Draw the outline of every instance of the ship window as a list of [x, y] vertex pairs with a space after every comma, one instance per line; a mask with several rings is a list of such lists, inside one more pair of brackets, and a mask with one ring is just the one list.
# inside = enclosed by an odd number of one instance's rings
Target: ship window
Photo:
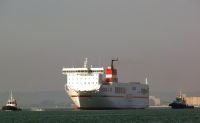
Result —
[[142, 94], [147, 94], [148, 92], [148, 90], [144, 88], [142, 88], [141, 91]]
[[132, 90], [136, 90], [136, 87], [132, 87]]
[[115, 93], [119, 93], [124, 94], [126, 93], [126, 89], [122, 87], [115, 87]]
[[101, 92], [107, 92], [107, 88], [101, 88]]
[[101, 92], [112, 92], [112, 88], [101, 88], [101, 90], [100, 88]]

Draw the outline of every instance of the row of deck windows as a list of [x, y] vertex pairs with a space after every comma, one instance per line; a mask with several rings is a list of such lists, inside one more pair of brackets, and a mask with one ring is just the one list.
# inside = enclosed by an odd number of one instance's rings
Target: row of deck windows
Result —
[[[126, 88], [122, 87], [115, 87], [115, 93], [121, 94], [125, 94], [126, 92]], [[100, 91], [103, 92], [112, 92], [112, 88], [101, 88]]]
[[68, 80], [92, 80], [97, 79], [95, 80], [99, 79], [94, 77], [92, 78], [68, 78]]
[[15, 102], [8, 102], [8, 104], [15, 104]]
[[98, 84], [98, 82], [68, 82], [68, 84]]
[[80, 70], [76, 71], [64, 71], [62, 72], [73, 73], [86, 73], [93, 72], [97, 72], [100, 73], [98, 72], [102, 73], [105, 72], [103, 70], [99, 71], [91, 70]]
[[103, 92], [112, 92], [112, 88], [100, 88], [100, 91]]
[[[121, 94], [125, 94], [127, 91], [127, 89], [123, 87], [115, 87], [115, 93]], [[101, 92], [112, 92], [112, 88], [101, 88], [101, 90], [100, 88]], [[143, 94], [145, 94], [149, 92], [147, 91], [149, 90], [142, 88], [138, 91]], [[132, 89], [134, 92], [137, 88], [136, 87], [132, 87]]]
[[115, 87], [115, 93], [118, 93], [125, 94], [127, 90], [125, 89], [127, 88], [121, 87]]

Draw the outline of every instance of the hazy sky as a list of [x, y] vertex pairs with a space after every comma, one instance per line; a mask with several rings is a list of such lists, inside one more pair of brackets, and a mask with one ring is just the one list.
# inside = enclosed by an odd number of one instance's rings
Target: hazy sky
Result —
[[62, 74], [62, 67], [82, 66], [85, 57], [88, 57], [89, 63], [95, 66], [108, 66], [112, 57], [118, 57], [120, 61], [116, 65], [119, 71], [119, 80], [124, 82], [127, 81], [144, 81], [146, 76], [148, 76], [150, 85], [150, 91], [179, 91], [180, 88], [185, 91], [199, 91], [200, 82], [200, 0], [0, 0], [0, 91], [7, 91], [14, 88], [15, 91], [35, 91], [64, 90], [65, 78]]

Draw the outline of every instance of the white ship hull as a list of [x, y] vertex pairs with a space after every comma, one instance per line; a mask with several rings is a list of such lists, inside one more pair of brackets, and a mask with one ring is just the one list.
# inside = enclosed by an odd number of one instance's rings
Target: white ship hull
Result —
[[[146, 94], [137, 94], [137, 92], [135, 93], [129, 91], [129, 93], [121, 94], [116, 94], [112, 92], [107, 92], [105, 93], [101, 91], [101, 89], [98, 91], [75, 91], [72, 89], [68, 88], [66, 91], [68, 95], [71, 99], [73, 102], [75, 106], [75, 108], [82, 109], [140, 109], [147, 108], [149, 105], [149, 95], [147, 91]], [[103, 85], [100, 87], [111, 87], [114, 89], [117, 85], [116, 83], [113, 87], [113, 85]], [[126, 83], [122, 83], [127, 86], [127, 87], [131, 85], [131, 84]], [[148, 89], [147, 87], [146, 89]]]
[[84, 67], [82, 68], [63, 68], [62, 73], [67, 76], [66, 77], [67, 82], [65, 85], [65, 89], [69, 97], [70, 97], [74, 104], [76, 108], [83, 109], [122, 109], [143, 108], [147, 108], [149, 105], [149, 87], [146, 79], [146, 84], [142, 84], [138, 82], [122, 83], [118, 83], [117, 71], [114, 67], [113, 65], [113, 61], [117, 61], [116, 59], [111, 61], [111, 66], [109, 66], [105, 71], [103, 67], [99, 68], [87, 67], [87, 58], [84, 63]]

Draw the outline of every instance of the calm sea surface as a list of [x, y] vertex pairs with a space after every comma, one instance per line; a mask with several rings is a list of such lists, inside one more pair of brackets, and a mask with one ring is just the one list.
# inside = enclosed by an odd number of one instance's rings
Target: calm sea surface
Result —
[[53, 110], [37, 112], [35, 111], [28, 111], [10, 112], [0, 111], [0, 123], [200, 123], [200, 109], [182, 109], [178, 110], [168, 109], [146, 109], [144, 110]]

